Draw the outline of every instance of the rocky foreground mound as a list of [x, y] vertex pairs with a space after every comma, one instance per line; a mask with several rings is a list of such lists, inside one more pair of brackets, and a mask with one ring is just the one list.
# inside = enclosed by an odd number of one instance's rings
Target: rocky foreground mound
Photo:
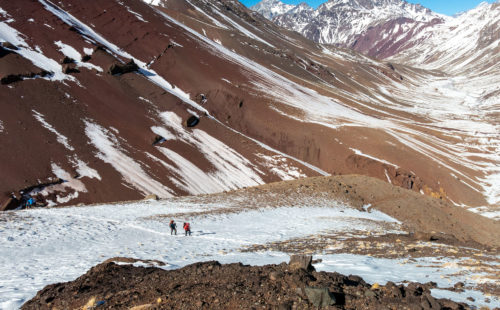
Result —
[[128, 264], [118, 264], [112, 261], [107, 261], [90, 269], [86, 274], [71, 282], [49, 285], [39, 292], [34, 298], [23, 305], [22, 309], [228, 309], [414, 309], [468, 309], [467, 305], [443, 299], [436, 300], [430, 293], [433, 283], [422, 284], [410, 283], [406, 286], [389, 282], [384, 286], [366, 283], [362, 278], [353, 275], [347, 276], [336, 273], [316, 272], [310, 264], [312, 257], [292, 257], [290, 264], [283, 263], [278, 265], [254, 266], [243, 265], [239, 263], [223, 265], [215, 261], [192, 264], [180, 269], [169, 271], [154, 267], [138, 267]]

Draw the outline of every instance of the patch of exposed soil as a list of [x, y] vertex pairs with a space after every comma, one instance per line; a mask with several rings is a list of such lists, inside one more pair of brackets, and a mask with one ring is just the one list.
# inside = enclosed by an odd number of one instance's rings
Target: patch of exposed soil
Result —
[[370, 285], [358, 276], [346, 276], [336, 273], [308, 271], [283, 263], [279, 265], [253, 266], [238, 264], [221, 265], [217, 261], [193, 264], [177, 270], [168, 271], [157, 268], [135, 267], [131, 265], [118, 265], [112, 262], [103, 263], [89, 270], [86, 274], [71, 282], [49, 285], [23, 306], [22, 309], [127, 309], [302, 309], [318, 309], [318, 305], [323, 305], [323, 309], [469, 309], [467, 305], [441, 299], [437, 300], [430, 295], [430, 288], [434, 287], [433, 283], [422, 284], [410, 283], [406, 287], [389, 282], [384, 286], [376, 284]]

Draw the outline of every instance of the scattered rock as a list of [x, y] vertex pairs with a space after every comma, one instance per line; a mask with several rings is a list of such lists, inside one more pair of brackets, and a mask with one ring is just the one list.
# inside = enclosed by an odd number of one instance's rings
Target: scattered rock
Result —
[[186, 126], [188, 127], [192, 127], [196, 126], [199, 122], [200, 120], [197, 116], [191, 115], [186, 121]]
[[415, 232], [414, 234], [414, 238], [418, 240], [427, 241], [436, 241], [440, 239], [440, 237], [436, 234], [429, 233], [423, 232]]
[[159, 135], [155, 136], [155, 137], [152, 144], [153, 146], [159, 144], [160, 144], [166, 141], [167, 140], [163, 137]]
[[300, 255], [291, 255], [289, 265], [291, 270], [293, 271], [301, 269], [308, 271], [313, 271], [315, 270], [313, 266], [312, 265], [312, 256]]
[[367, 297], [372, 298], [376, 296], [376, 293], [371, 290], [365, 290], [364, 295]]
[[275, 271], [274, 271], [269, 274], [269, 276], [270, 280], [274, 281], [278, 281], [279, 280], [283, 277], [283, 273]]
[[306, 287], [304, 290], [307, 297], [312, 304], [317, 307], [325, 307], [330, 306], [335, 304], [336, 302], [335, 295], [331, 294], [328, 288], [318, 288]]
[[26, 78], [33, 78], [37, 76], [45, 77], [46, 76], [50, 74], [50, 72], [43, 70], [40, 72], [32, 72], [20, 74], [9, 74], [0, 78], [0, 84], [4, 85], [13, 83], [21, 81]]
[[159, 200], [159, 197], [155, 194], [151, 194], [146, 196], [145, 195], [144, 200]]
[[135, 72], [139, 70], [139, 66], [135, 63], [133, 59], [131, 59], [128, 63], [124, 64], [118, 64], [116, 63], [111, 65], [108, 71], [109, 74], [113, 75], [130, 73], [131, 72]]
[[86, 62], [90, 61], [91, 57], [91, 55], [83, 55], [81, 59], [82, 62]]
[[63, 65], [62, 69], [63, 73], [67, 74], [76, 73], [80, 73], [79, 69], [78, 69], [74, 63], [68, 63], [64, 65]]
[[59, 62], [62, 64], [70, 64], [75, 63], [75, 60], [73, 58], [66, 56]]
[[460, 292], [464, 292], [465, 290], [464, 291], [465, 284], [463, 282], [459, 282], [454, 285], [454, 290]]
[[13, 83], [20, 81], [22, 81], [23, 78], [22, 75], [15, 75], [11, 74], [6, 76], [5, 76], [0, 79], [0, 84], [5, 85]]
[[6, 41], [7, 42], [4, 42], [0, 43], [0, 47], [1, 46], [8, 49], [16, 51], [17, 49], [18, 51], [18, 47], [11, 43]]

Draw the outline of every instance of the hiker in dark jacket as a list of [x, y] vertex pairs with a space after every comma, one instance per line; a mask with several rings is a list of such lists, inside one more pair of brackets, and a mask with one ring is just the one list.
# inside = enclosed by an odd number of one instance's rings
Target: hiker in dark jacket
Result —
[[183, 225], [183, 227], [185, 231], [185, 236], [187, 236], [189, 234], [191, 236], [190, 224], [186, 222]]
[[177, 235], [177, 232], [176, 228], [177, 226], [174, 220], [171, 220], [169, 225], [171, 230], [171, 235], [173, 234]]

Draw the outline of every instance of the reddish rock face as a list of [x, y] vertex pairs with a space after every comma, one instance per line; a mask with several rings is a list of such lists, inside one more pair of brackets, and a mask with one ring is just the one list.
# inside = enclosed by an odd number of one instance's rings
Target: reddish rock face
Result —
[[[437, 126], [434, 117], [420, 110], [423, 101], [437, 99], [433, 88], [423, 96], [417, 91], [441, 75], [395, 64], [391, 67], [350, 51], [319, 46], [297, 34], [279, 28], [259, 15], [232, 1], [169, 1], [157, 8], [140, 1], [117, 2], [110, 0], [91, 2], [72, 0], [56, 3], [40, 0], [2, 4], [1, 22], [6, 32], [0, 34], [3, 44], [0, 60], [1, 77], [18, 76], [0, 87], [0, 162], [2, 203], [14, 193], [22, 204], [30, 195], [42, 204], [68, 204], [130, 200], [154, 193], [160, 197], [216, 192], [287, 179], [324, 174], [359, 173], [390, 181], [428, 194], [444, 192], [457, 203], [486, 205], [480, 182], [485, 175], [456, 160], [453, 145], [459, 138], [469, 139], [471, 133]], [[60, 61], [66, 57], [75, 60], [64, 68]], [[465, 179], [467, 184], [456, 179], [450, 172]], [[136, 67], [125, 70], [132, 59]], [[369, 159], [375, 163], [361, 163], [360, 158]]]

